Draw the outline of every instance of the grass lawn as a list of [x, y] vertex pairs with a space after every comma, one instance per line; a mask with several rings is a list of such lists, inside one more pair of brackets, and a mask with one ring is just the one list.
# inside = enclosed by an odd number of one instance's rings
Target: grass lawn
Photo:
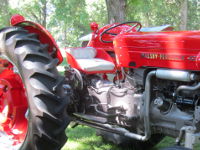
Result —
[[[80, 125], [75, 128], [73, 128], [73, 129], [69, 127], [66, 131], [67, 134], [69, 138], [68, 139], [67, 143], [63, 146], [62, 150], [124, 150], [126, 149], [120, 148], [110, 143], [106, 143], [105, 140], [104, 142], [100, 136], [96, 136], [95, 129], [86, 126], [82, 126]], [[157, 145], [152, 149], [150, 150], [158, 150], [165, 147], [170, 146], [174, 144], [174, 139], [169, 137], [166, 137]], [[195, 147], [195, 150], [199, 150], [200, 146], [200, 145], [199, 145]]]

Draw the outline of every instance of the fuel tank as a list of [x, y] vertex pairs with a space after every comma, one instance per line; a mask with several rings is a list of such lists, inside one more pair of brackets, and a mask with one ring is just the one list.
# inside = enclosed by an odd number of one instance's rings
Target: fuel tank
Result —
[[168, 32], [142, 32], [128, 33], [120, 34], [116, 36], [113, 42], [114, 46], [114, 50], [116, 54], [117, 64], [121, 67], [135, 68], [144, 67], [153, 67], [166, 68], [186, 70], [200, 70], [200, 31], [172, 31]]

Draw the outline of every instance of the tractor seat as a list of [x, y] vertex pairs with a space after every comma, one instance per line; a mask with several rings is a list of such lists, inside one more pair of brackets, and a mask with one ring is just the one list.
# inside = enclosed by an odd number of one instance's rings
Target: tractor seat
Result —
[[108, 58], [110, 57], [105, 51], [101, 50], [96, 50], [95, 48], [91, 47], [85, 47], [83, 48], [69, 48], [65, 51], [67, 51], [67, 56], [68, 62], [72, 67], [87, 73], [100, 73], [113, 72], [115, 68], [115, 64], [113, 63], [112, 58]]

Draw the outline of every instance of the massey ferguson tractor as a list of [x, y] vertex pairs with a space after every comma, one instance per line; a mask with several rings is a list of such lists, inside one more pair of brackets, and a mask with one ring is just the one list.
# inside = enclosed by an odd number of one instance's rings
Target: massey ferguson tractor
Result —
[[7, 149], [0, 148], [2, 150], [60, 150], [66, 141], [65, 130], [70, 121], [74, 123], [73, 128], [80, 124], [89, 126], [97, 129], [97, 134], [101, 136], [106, 140], [122, 146], [124, 150], [149, 150], [158, 143], [166, 136], [170, 136], [176, 138], [172, 147], [165, 148], [165, 150], [192, 150], [195, 144], [200, 142], [200, 31], [166, 31], [145, 32], [139, 31], [142, 27], [139, 22], [132, 22], [118, 23], [107, 25], [101, 28], [95, 22], [90, 25], [92, 32], [92, 37], [86, 47], [70, 48], [66, 49], [66, 55], [68, 66], [66, 66], [64, 76], [59, 74], [56, 68], [63, 60], [62, 56], [55, 41], [48, 31], [40, 25], [30, 21], [26, 21], [21, 15], [16, 15], [11, 18], [11, 27], [4, 28], [0, 30], [0, 52], [1, 56], [0, 65], [0, 133], [8, 137], [10, 141]]

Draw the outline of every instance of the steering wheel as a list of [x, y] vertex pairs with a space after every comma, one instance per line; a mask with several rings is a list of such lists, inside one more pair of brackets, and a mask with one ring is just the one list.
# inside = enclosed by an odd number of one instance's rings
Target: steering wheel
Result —
[[100, 41], [104, 43], [111, 43], [114, 41], [109, 41], [103, 40], [103, 36], [104, 34], [108, 34], [114, 36], [118, 35], [118, 34], [110, 32], [107, 31], [110, 31], [112, 29], [117, 27], [120, 26], [127, 24], [132, 24], [134, 25], [129, 27], [131, 28], [127, 30], [124, 32], [128, 32], [132, 30], [133, 28], [137, 28], [137, 27], [139, 28], [135, 31], [140, 31], [140, 30], [142, 26], [140, 22], [132, 21], [134, 22], [126, 22], [122, 23], [112, 26], [105, 30], [100, 34]]

